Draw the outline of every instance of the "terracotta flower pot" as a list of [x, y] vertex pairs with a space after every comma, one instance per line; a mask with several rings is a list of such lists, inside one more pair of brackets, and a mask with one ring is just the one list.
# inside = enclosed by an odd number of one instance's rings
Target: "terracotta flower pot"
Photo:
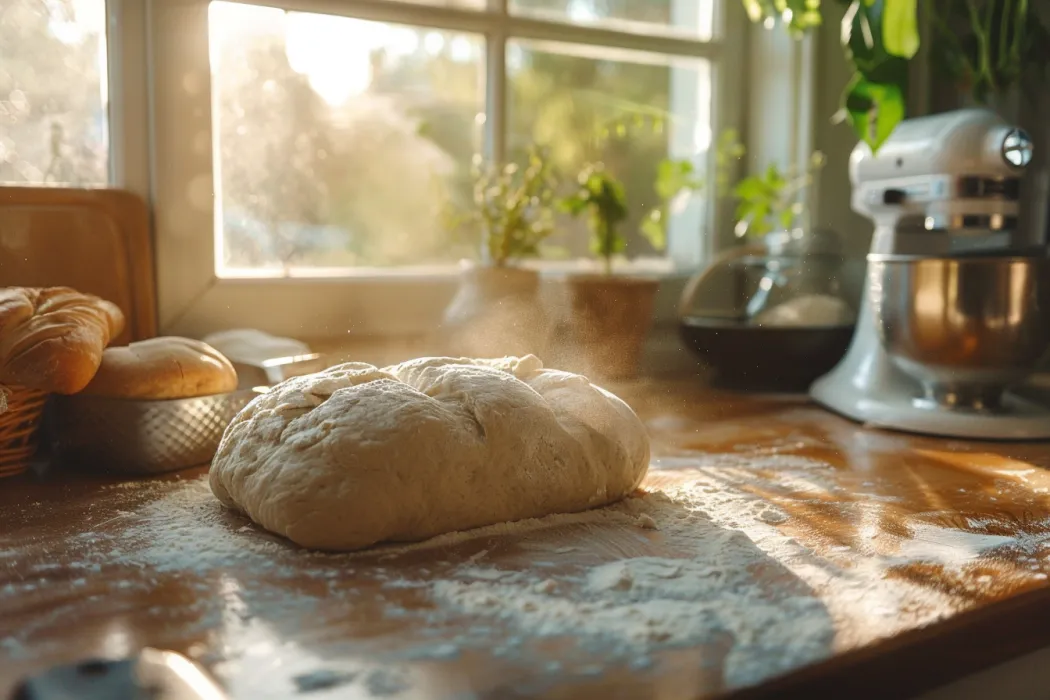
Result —
[[659, 284], [655, 280], [622, 276], [583, 275], [570, 277], [568, 281], [573, 316], [571, 330], [573, 348], [580, 353], [588, 375], [608, 379], [629, 379], [638, 375], [644, 343], [652, 326], [655, 295]]
[[446, 310], [443, 323], [446, 352], [453, 355], [480, 357], [500, 357], [510, 355], [536, 354], [542, 358], [547, 349], [547, 340], [549, 336], [549, 321], [540, 301], [539, 292], [540, 279], [537, 272], [518, 268], [502, 267], [473, 266], [464, 270], [459, 290]]

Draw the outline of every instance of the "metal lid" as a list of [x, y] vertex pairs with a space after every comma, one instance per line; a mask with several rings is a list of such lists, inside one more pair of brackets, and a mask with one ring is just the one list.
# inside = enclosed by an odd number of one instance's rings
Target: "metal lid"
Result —
[[768, 234], [763, 238], [763, 244], [767, 247], [768, 255], [774, 257], [841, 256], [841, 241], [835, 232], [829, 229], [814, 229], [809, 231], [799, 228], [788, 231], [779, 231]]

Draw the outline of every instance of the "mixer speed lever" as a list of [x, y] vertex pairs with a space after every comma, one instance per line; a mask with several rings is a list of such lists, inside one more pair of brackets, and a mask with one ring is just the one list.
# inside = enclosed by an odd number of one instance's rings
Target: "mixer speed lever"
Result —
[[907, 196], [906, 191], [899, 189], [891, 188], [885, 190], [883, 193], [883, 203], [887, 205], [898, 205], [903, 204]]

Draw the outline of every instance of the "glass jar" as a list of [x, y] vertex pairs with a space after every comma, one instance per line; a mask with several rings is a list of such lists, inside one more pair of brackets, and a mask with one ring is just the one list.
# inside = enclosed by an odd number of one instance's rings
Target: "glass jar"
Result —
[[680, 302], [679, 315], [683, 317], [717, 318], [744, 324], [808, 327], [842, 326], [854, 323], [855, 312], [843, 289], [842, 270], [844, 261], [838, 236], [829, 230], [795, 231], [774, 232], [755, 242], [727, 251], [687, 285]]

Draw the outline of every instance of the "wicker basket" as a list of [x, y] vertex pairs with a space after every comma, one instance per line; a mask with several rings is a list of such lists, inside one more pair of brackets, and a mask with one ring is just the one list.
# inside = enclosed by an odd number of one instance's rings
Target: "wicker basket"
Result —
[[41, 391], [20, 386], [0, 387], [0, 478], [17, 475], [26, 471], [37, 449], [37, 439], [47, 394]]

